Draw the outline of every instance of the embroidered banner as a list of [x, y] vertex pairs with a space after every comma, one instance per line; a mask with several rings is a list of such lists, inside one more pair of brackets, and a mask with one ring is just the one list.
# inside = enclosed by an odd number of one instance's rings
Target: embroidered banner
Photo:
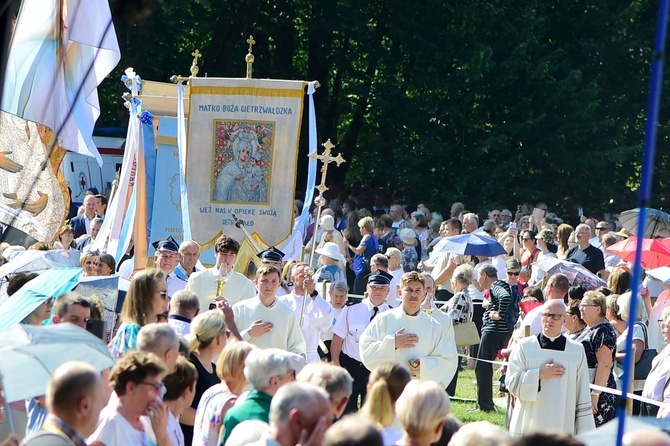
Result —
[[186, 156], [186, 181], [192, 237], [207, 249], [222, 232], [242, 242], [244, 235], [234, 224], [233, 214], [243, 221], [248, 231], [257, 235], [266, 245], [278, 245], [291, 234], [294, 216], [293, 212], [298, 148], [305, 82], [300, 81], [244, 79], [191, 78], [188, 129], [188, 148]]
[[[55, 238], [65, 219], [69, 200], [67, 188], [59, 168], [65, 152], [57, 144], [48, 159], [48, 149], [54, 133], [48, 128], [0, 111], [0, 241], [7, 241], [14, 244], [31, 244], [37, 241], [50, 242]], [[11, 235], [13, 228], [22, 231], [21, 235]]]

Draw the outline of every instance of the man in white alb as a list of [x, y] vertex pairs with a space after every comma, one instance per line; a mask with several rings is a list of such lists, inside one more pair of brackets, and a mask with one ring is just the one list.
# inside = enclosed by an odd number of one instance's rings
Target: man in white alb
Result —
[[258, 289], [258, 297], [241, 301], [232, 306], [235, 321], [243, 340], [251, 343], [260, 348], [279, 348], [305, 357], [306, 349], [305, 340], [292, 309], [276, 297], [276, 292], [280, 285], [280, 274], [278, 269], [271, 265], [261, 265], [258, 269], [256, 275], [256, 285]]
[[321, 361], [317, 351], [321, 333], [327, 331], [331, 326], [334, 314], [331, 305], [322, 298], [316, 290], [312, 276], [309, 272], [309, 266], [304, 263], [296, 263], [291, 270], [291, 281], [294, 285], [294, 292], [279, 297], [280, 301], [288, 305], [292, 310], [297, 321], [301, 328], [306, 344], [307, 363]]
[[[230, 306], [245, 299], [255, 298], [256, 291], [253, 283], [243, 275], [233, 270], [239, 247], [239, 243], [231, 237], [225, 235], [216, 240], [215, 247], [215, 255], [216, 263], [214, 267], [194, 273], [190, 276], [185, 289], [193, 292], [200, 298], [200, 311], [203, 312], [215, 307], [214, 303], [215, 297], [224, 297]], [[223, 280], [225, 284], [223, 290], [223, 296], [216, 296], [217, 280]]]
[[584, 348], [580, 343], [566, 337], [561, 331], [566, 314], [565, 306], [562, 301], [553, 299], [546, 302], [541, 308], [542, 330], [540, 334], [524, 338], [514, 346], [510, 355], [505, 382], [507, 389], [516, 399], [511, 419], [509, 431], [511, 435], [518, 436], [531, 432], [544, 431], [557, 431], [570, 435], [576, 435], [595, 429], [595, 424], [592, 409], [588, 366]]
[[416, 272], [404, 273], [401, 279], [400, 291], [402, 302], [401, 306], [383, 313], [370, 323], [361, 336], [359, 348], [363, 364], [370, 370], [389, 362], [398, 363], [408, 368], [413, 378], [435, 381], [444, 388], [450, 383], [457, 369], [458, 359], [454, 338], [446, 339], [441, 324], [421, 310], [420, 306], [425, 296], [424, 279]]

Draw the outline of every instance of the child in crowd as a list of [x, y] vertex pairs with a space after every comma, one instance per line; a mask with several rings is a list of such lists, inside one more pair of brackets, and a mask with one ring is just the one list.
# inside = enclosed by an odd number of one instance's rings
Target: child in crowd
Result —
[[344, 265], [346, 261], [344, 257], [340, 252], [337, 244], [333, 242], [328, 242], [323, 245], [323, 247], [315, 250], [316, 253], [320, 254], [320, 260], [322, 265], [315, 273], [313, 278], [316, 283], [327, 281], [331, 283], [345, 281], [346, 278], [340, 265]]

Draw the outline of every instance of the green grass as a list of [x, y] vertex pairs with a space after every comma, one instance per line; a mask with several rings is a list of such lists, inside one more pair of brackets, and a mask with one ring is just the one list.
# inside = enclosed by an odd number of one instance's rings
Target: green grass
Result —
[[[477, 390], [475, 382], [475, 371], [467, 370], [459, 372], [459, 375], [455, 399], [451, 399], [451, 406], [453, 415], [463, 423], [467, 423], [475, 421], [487, 421], [505, 428], [505, 409], [499, 407], [493, 413], [479, 411], [475, 412], [466, 411], [476, 407], [476, 400]], [[498, 385], [493, 386], [494, 398], [498, 397]], [[499, 374], [494, 374], [494, 381], [499, 378]], [[460, 401], [462, 400], [472, 400], [470, 401]]]

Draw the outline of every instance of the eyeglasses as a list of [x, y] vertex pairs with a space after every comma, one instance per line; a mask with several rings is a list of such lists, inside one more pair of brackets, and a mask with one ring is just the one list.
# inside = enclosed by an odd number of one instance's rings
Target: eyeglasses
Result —
[[511, 276], [518, 276], [520, 275], [520, 271], [507, 271], [507, 274]]
[[580, 304], [579, 307], [581, 309], [583, 309], [587, 307], [599, 307], [599, 305], [589, 304]]
[[52, 297], [50, 297], [42, 303], [46, 305], [47, 306], [51, 306], [53, 303], [54, 298]]
[[152, 387], [155, 392], [157, 393], [160, 391], [162, 391], [163, 385], [163, 383], [161, 382], [141, 382], [137, 384], [140, 385], [144, 385]]
[[561, 319], [566, 315], [562, 314], [559, 314], [545, 313], [541, 313], [541, 316], [546, 319], [551, 319], [555, 321], [557, 321]]

